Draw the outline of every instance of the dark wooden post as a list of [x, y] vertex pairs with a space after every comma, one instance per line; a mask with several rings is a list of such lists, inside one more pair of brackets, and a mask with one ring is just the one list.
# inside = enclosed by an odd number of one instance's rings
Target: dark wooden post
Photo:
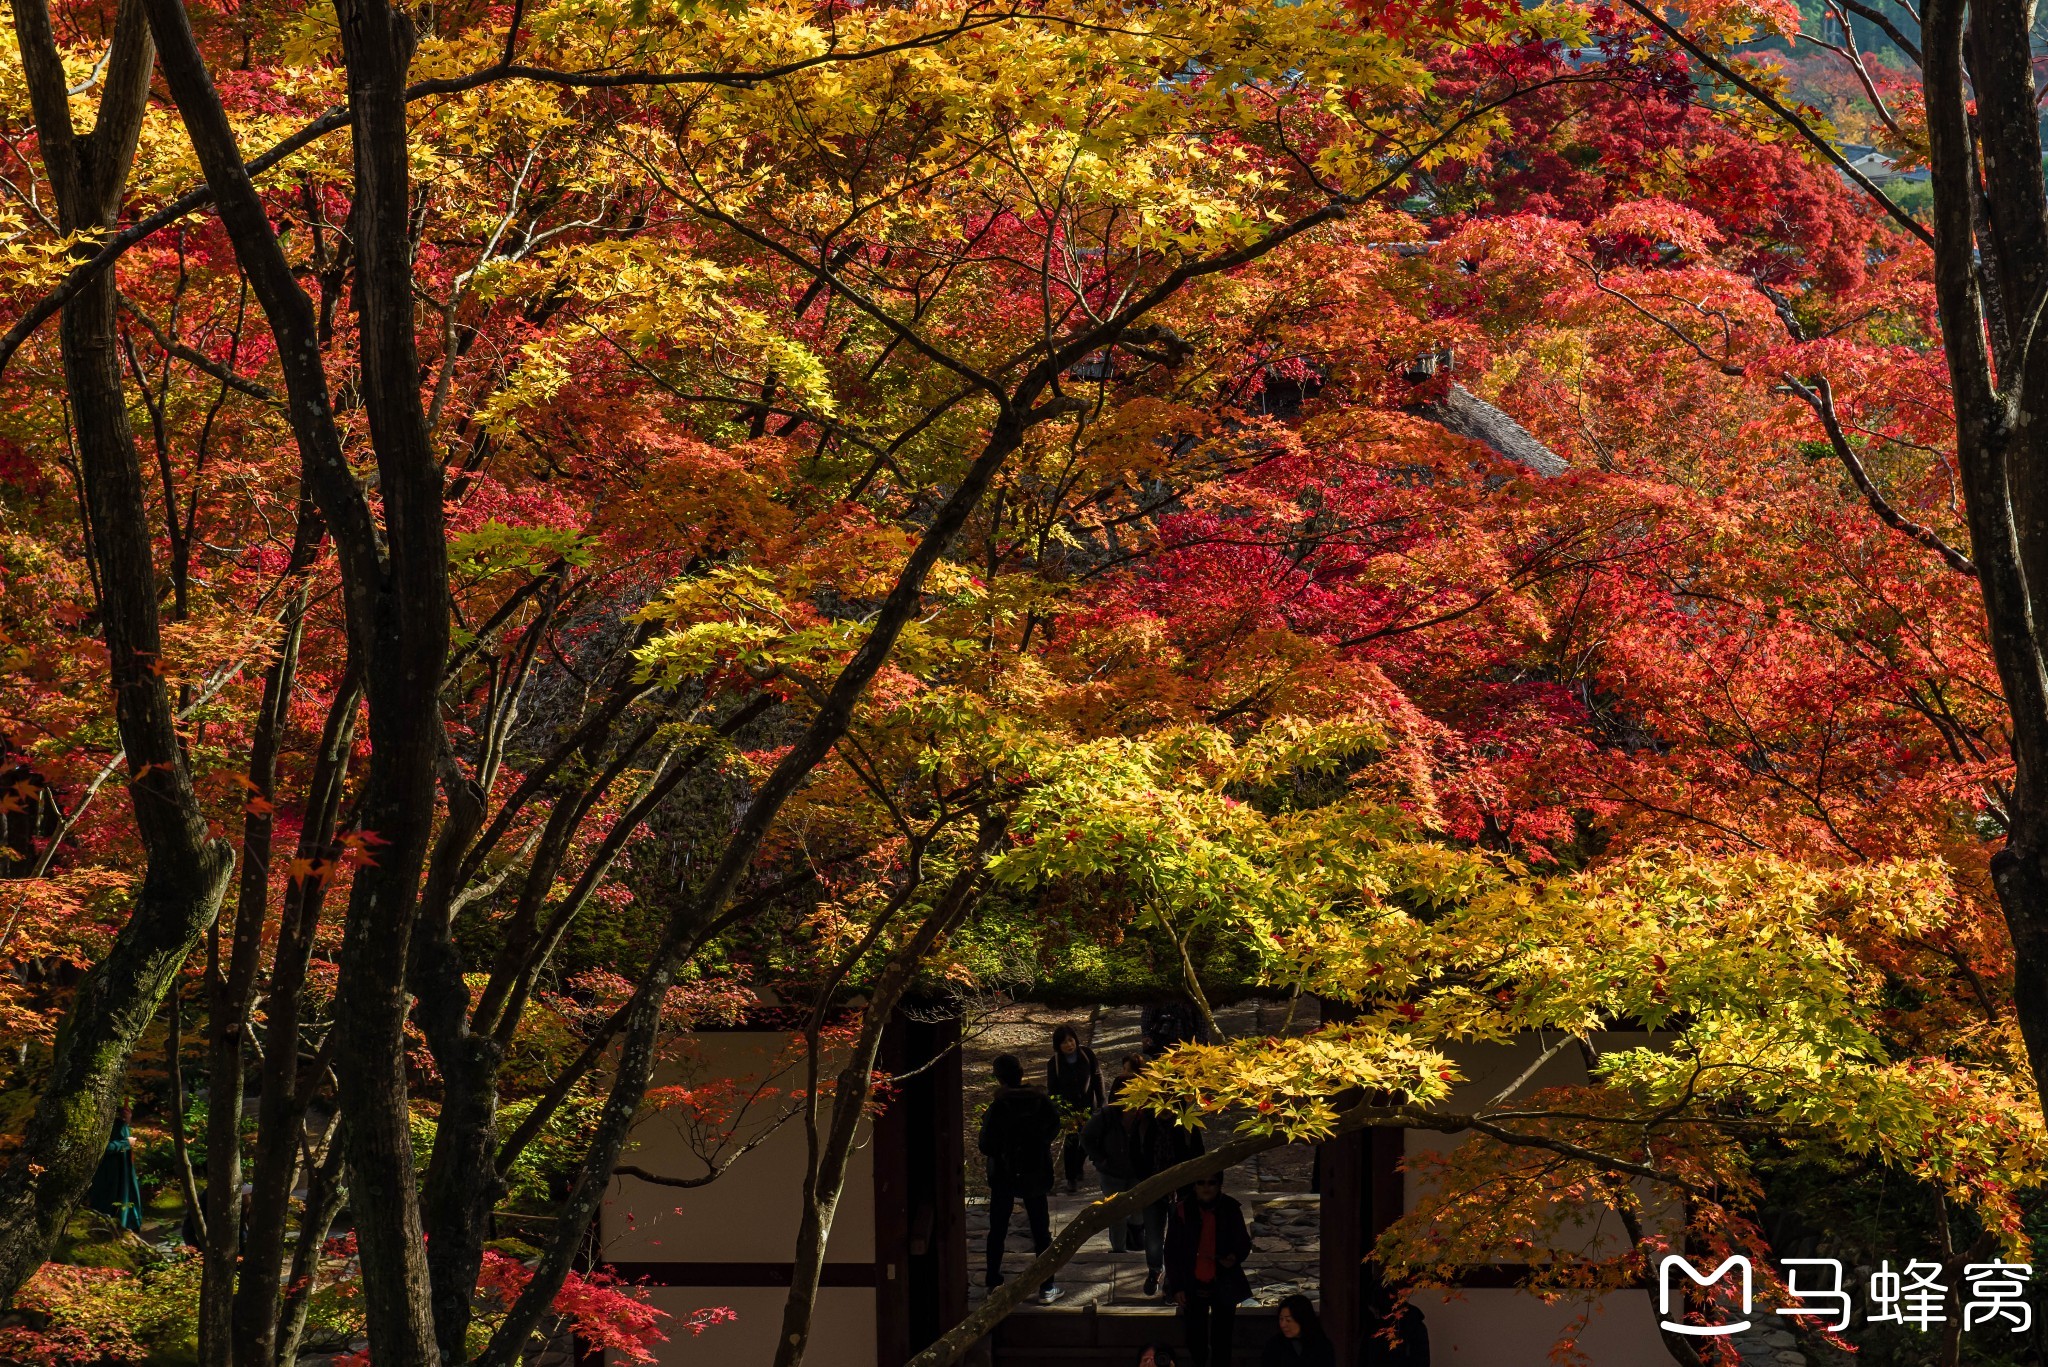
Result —
[[[877, 1348], [877, 1367], [897, 1367], [910, 1356], [910, 1306], [908, 1254], [914, 1168], [907, 1153], [916, 1122], [910, 1114], [924, 1078], [907, 1077], [892, 1089], [877, 1118], [873, 1138], [874, 1242]], [[877, 1061], [879, 1071], [894, 1079], [913, 1072], [914, 1024], [900, 1013], [887, 1025]]]
[[[1317, 1165], [1321, 1202], [1320, 1313], [1341, 1367], [1364, 1367], [1379, 1356], [1373, 1350], [1374, 1336], [1382, 1326], [1378, 1308], [1384, 1303], [1376, 1270], [1366, 1262], [1378, 1237], [1403, 1213], [1405, 1130], [1376, 1128], [1345, 1135], [1319, 1146]], [[1318, 998], [1321, 1021], [1329, 1024], [1356, 1017], [1355, 1009], [1341, 1002]]]
[[878, 1120], [875, 1138], [876, 1279], [878, 1367], [897, 1367], [967, 1315], [963, 1110], [959, 1019], [945, 1016], [926, 1019], [914, 1004], [899, 1012], [883, 1042], [882, 1065], [892, 1076], [904, 1079]]
[[1369, 1133], [1356, 1131], [1318, 1146], [1318, 1168], [1321, 1214], [1320, 1311], [1325, 1329], [1332, 1341], [1340, 1367], [1360, 1367], [1363, 1361], [1367, 1313], [1365, 1257], [1369, 1249]]
[[1374, 1128], [1347, 1135], [1321, 1146], [1319, 1164], [1322, 1216], [1322, 1316], [1343, 1367], [1364, 1367], [1380, 1359], [1374, 1340], [1384, 1325], [1382, 1311], [1385, 1301], [1375, 1266], [1367, 1261], [1378, 1238], [1404, 1211], [1404, 1129]]
[[[1370, 1249], [1370, 1147], [1367, 1133], [1355, 1132], [1319, 1145], [1316, 1161], [1321, 1220], [1320, 1267], [1320, 1314], [1335, 1349], [1339, 1367], [1362, 1367], [1368, 1310], [1365, 1258]], [[1352, 1019], [1357, 1011], [1347, 1003], [1318, 997], [1319, 1018], [1326, 1025]]]
[[[1369, 1253], [1380, 1235], [1405, 1213], [1405, 1177], [1403, 1169], [1407, 1130], [1383, 1127], [1366, 1130], [1360, 1137], [1366, 1141], [1365, 1244]], [[1358, 1360], [1367, 1367], [1383, 1360], [1387, 1348], [1377, 1336], [1386, 1325], [1385, 1312], [1388, 1302], [1376, 1263], [1361, 1266], [1361, 1292], [1367, 1312], [1362, 1317], [1364, 1344]]]

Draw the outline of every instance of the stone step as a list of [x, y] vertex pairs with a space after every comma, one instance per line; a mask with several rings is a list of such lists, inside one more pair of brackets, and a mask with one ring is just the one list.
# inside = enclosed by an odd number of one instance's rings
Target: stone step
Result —
[[[998, 1326], [989, 1343], [991, 1367], [1131, 1367], [1143, 1345], [1156, 1341], [1172, 1345], [1187, 1361], [1178, 1319], [1170, 1307], [1083, 1306], [1075, 1310], [1056, 1306], [1020, 1309]], [[1266, 1341], [1276, 1332], [1273, 1310], [1246, 1304], [1238, 1309], [1232, 1367], [1257, 1367]]]

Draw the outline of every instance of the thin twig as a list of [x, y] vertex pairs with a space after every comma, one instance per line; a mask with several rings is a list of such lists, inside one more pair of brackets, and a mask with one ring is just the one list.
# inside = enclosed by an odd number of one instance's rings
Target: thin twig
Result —
[[1931, 529], [1900, 514], [1876, 487], [1849, 441], [1837, 416], [1829, 382], [1825, 376], [1819, 377], [1813, 387], [1806, 386], [1789, 372], [1781, 377], [1790, 391], [1811, 407], [1820, 419], [1835, 453], [1872, 509], [1883, 522], [1940, 555], [1949, 567], [1962, 574], [1975, 578], [1978, 572], [1973, 562]]

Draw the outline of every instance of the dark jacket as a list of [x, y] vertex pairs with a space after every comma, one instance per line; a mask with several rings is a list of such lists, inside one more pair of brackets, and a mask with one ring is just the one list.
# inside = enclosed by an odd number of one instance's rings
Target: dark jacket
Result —
[[1326, 1337], [1319, 1337], [1312, 1341], [1304, 1337], [1290, 1339], [1276, 1332], [1267, 1342], [1262, 1352], [1261, 1367], [1336, 1367], [1336, 1357], [1333, 1343]]
[[978, 1146], [987, 1159], [987, 1180], [991, 1189], [1026, 1195], [1048, 1194], [1054, 1183], [1054, 1168], [1050, 1148], [1063, 1129], [1059, 1110], [1043, 1091], [1029, 1086], [1000, 1089], [984, 1113]]
[[[1253, 1249], [1240, 1204], [1228, 1195], [1219, 1194], [1215, 1203], [1217, 1272], [1213, 1285], [1220, 1299], [1232, 1305], [1249, 1297], [1250, 1288], [1243, 1264]], [[1183, 1193], [1169, 1207], [1164, 1250], [1164, 1288], [1169, 1295], [1200, 1289], [1195, 1276], [1196, 1257], [1201, 1233], [1201, 1208], [1191, 1195]]]
[[1383, 1297], [1374, 1297], [1369, 1300], [1365, 1360], [1369, 1367], [1429, 1367], [1431, 1360], [1429, 1337], [1423, 1314], [1412, 1303], [1403, 1305], [1396, 1322], [1401, 1343], [1392, 1347], [1379, 1335], [1384, 1323]]
[[1181, 1043], [1191, 1042], [1200, 1044], [1207, 1042], [1207, 1027], [1191, 1003], [1168, 1001], [1146, 1006], [1141, 1017], [1141, 1031], [1144, 1052], [1149, 1055], [1158, 1055]]
[[1047, 1067], [1047, 1090], [1052, 1099], [1069, 1109], [1091, 1114], [1105, 1105], [1107, 1100], [1103, 1081], [1096, 1056], [1084, 1045], [1071, 1060], [1056, 1050], [1050, 1058]]
[[1151, 1175], [1152, 1145], [1156, 1117], [1147, 1111], [1125, 1109], [1120, 1106], [1109, 1106], [1096, 1111], [1081, 1132], [1081, 1141], [1088, 1158], [1104, 1177], [1124, 1185]]
[[1150, 1115], [1147, 1139], [1148, 1156], [1146, 1170], [1147, 1174], [1158, 1172], [1204, 1153], [1205, 1144], [1200, 1130], [1186, 1127], [1169, 1118], [1155, 1114]]
[[1105, 1176], [1121, 1182], [1135, 1182], [1206, 1151], [1201, 1131], [1183, 1127], [1173, 1120], [1147, 1109], [1126, 1110], [1116, 1104], [1097, 1111], [1082, 1131], [1082, 1145], [1091, 1162]]

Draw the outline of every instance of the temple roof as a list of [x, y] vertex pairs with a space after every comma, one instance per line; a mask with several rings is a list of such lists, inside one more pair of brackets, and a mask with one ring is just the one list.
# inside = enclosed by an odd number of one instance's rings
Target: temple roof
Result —
[[1506, 413], [1454, 382], [1442, 398], [1412, 407], [1407, 411], [1437, 424], [1456, 435], [1479, 442], [1504, 458], [1542, 477], [1555, 477], [1567, 473], [1571, 466]]

